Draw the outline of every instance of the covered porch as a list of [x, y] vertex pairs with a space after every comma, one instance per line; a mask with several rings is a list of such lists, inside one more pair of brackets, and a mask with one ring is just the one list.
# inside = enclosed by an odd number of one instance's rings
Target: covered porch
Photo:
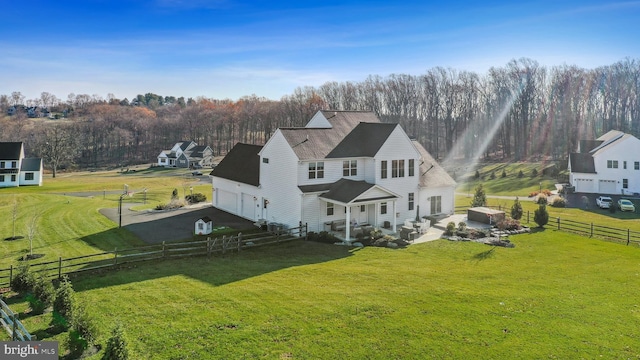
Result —
[[351, 242], [357, 239], [358, 234], [367, 234], [375, 229], [379, 229], [388, 234], [395, 234], [398, 226], [395, 214], [397, 205], [398, 195], [382, 187], [362, 181], [357, 181], [342, 179], [335, 183], [329, 191], [318, 197], [325, 205], [327, 212], [321, 220], [324, 225], [324, 230], [345, 241]]

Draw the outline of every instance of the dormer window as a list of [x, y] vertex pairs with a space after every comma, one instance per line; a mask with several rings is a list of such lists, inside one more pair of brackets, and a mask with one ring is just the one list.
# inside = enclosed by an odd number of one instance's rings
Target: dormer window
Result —
[[343, 176], [356, 176], [357, 174], [357, 160], [347, 160], [343, 161]]

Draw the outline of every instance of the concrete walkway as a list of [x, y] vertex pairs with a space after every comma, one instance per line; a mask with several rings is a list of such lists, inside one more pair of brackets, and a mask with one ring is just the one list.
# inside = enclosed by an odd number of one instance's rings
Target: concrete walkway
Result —
[[493, 226], [488, 224], [472, 221], [468, 221], [466, 214], [455, 214], [441, 219], [431, 226], [426, 233], [422, 235], [418, 238], [413, 241], [412, 244], [422, 243], [440, 239], [444, 233], [446, 227], [449, 222], [454, 222], [457, 226], [459, 222], [465, 222], [468, 228], [479, 229], [488, 229]]

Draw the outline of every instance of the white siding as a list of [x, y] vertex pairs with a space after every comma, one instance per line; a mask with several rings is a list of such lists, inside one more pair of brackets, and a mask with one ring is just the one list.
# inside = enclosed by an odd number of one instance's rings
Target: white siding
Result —
[[217, 189], [215, 193], [216, 193], [216, 207], [226, 211], [233, 214], [238, 214], [238, 194], [225, 190], [221, 189]]
[[[640, 160], [640, 140], [634, 137], [628, 137], [617, 141], [601, 149], [594, 154], [594, 165], [597, 174], [575, 174], [574, 181], [572, 185], [576, 186], [576, 192], [583, 192], [596, 193], [602, 190], [612, 191], [611, 184], [605, 185], [602, 189], [598, 180], [614, 180], [616, 188], [612, 193], [621, 193], [623, 179], [628, 179], [629, 185], [628, 192], [640, 192], [640, 170], [634, 170], [634, 163]], [[614, 160], [618, 162], [618, 168], [607, 168], [607, 160]], [[624, 162], [626, 162], [626, 170], [624, 167]], [[592, 179], [590, 182], [584, 179]]]
[[[454, 212], [455, 208], [455, 189], [452, 187], [435, 187], [433, 188], [421, 188], [419, 196], [419, 201], [420, 209], [415, 208], [416, 213], [419, 209], [419, 217], [442, 214], [450, 214]], [[431, 213], [431, 199], [440, 195], [441, 201], [441, 212], [434, 214]]]
[[[212, 177], [212, 205], [217, 208], [224, 210], [233, 214], [239, 216], [252, 220], [257, 220], [259, 212], [250, 213], [244, 205], [255, 205], [259, 204], [261, 196], [260, 189], [254, 186], [217, 177]], [[254, 202], [254, 196], [256, 199]]]
[[323, 216], [325, 208], [324, 206], [324, 202], [320, 201], [317, 194], [304, 194], [302, 197], [302, 222], [308, 224], [308, 231], [320, 232], [324, 230], [323, 223], [321, 220]]
[[[260, 165], [260, 175], [262, 190], [262, 195], [269, 203], [266, 209], [262, 208], [262, 218], [270, 222], [282, 223], [290, 227], [297, 227], [301, 219], [302, 194], [298, 187], [296, 172], [298, 169], [298, 159], [282, 134], [279, 129], [276, 131], [272, 137], [263, 148], [260, 153], [261, 158]], [[263, 161], [264, 157], [268, 159], [268, 164]]]

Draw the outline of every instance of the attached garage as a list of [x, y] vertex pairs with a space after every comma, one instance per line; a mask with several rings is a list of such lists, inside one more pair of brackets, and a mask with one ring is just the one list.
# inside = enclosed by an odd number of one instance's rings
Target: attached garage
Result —
[[597, 190], [594, 185], [595, 181], [592, 179], [587, 179], [581, 178], [583, 179], [574, 179], [575, 192], [579, 192], [592, 193], [596, 192]]
[[237, 214], [238, 207], [237, 194], [221, 189], [216, 189], [217, 203], [216, 207], [223, 210], [233, 214]]
[[614, 180], [599, 180], [599, 187], [598, 192], [604, 194], [615, 194], [616, 192], [616, 181]]
[[256, 220], [255, 214], [256, 212], [256, 204], [257, 198], [250, 194], [242, 193], [242, 201], [241, 205], [242, 207], [241, 216], [248, 219], [252, 220]]

